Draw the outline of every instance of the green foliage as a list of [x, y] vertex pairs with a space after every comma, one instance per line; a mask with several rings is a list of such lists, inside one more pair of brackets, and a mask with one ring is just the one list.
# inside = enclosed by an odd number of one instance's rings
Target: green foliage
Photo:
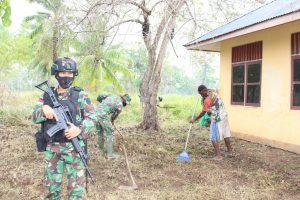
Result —
[[143, 76], [144, 73], [147, 66], [148, 61], [147, 60], [147, 56], [146, 49], [141, 47], [137, 49], [133, 49], [129, 50], [129, 55], [132, 61], [132, 63], [129, 68], [133, 71], [135, 75], [134, 84], [136, 88], [139, 88], [141, 84]]
[[[171, 127], [175, 125], [188, 125], [191, 118], [192, 118], [193, 110], [196, 105], [197, 100], [198, 96], [178, 95], [162, 95], [163, 101], [159, 103], [158, 111], [159, 123], [164, 127]], [[130, 106], [126, 107], [116, 122], [119, 123], [129, 125], [135, 125], [139, 123], [141, 119], [142, 111], [142, 107], [138, 95], [131, 94], [132, 101]], [[195, 115], [199, 115], [202, 108], [199, 100]]]
[[124, 107], [122, 112], [118, 118], [116, 122], [122, 124], [132, 126], [132, 125], [136, 125], [141, 121], [142, 117], [142, 110], [140, 100], [137, 94], [129, 94], [132, 99], [131, 104], [128, 106]]
[[[165, 127], [171, 127], [175, 125], [184, 125], [189, 124], [190, 119], [192, 118], [193, 110], [196, 105], [197, 100], [198, 96], [174, 95], [163, 95], [163, 100], [160, 104], [161, 108], [159, 107], [157, 108], [158, 110], [159, 123]], [[140, 123], [142, 113], [142, 109], [140, 101], [138, 95], [131, 95], [133, 99], [130, 106], [126, 107], [120, 116], [117, 122], [128, 125], [132, 125]], [[202, 108], [199, 101], [196, 111], [195, 115], [199, 115]]]
[[192, 62], [196, 65], [195, 69], [194, 74], [195, 85], [197, 86], [201, 84], [203, 84], [210, 88], [218, 88], [219, 77], [218, 76], [216, 72], [217, 64], [218, 66], [219, 55], [217, 55], [213, 53], [209, 53], [205, 52], [206, 53], [200, 52], [196, 52], [192, 57]]
[[76, 81], [77, 84], [87, 86], [90, 90], [92, 89], [99, 92], [104, 91], [115, 93], [116, 92], [124, 92], [124, 83], [121, 82], [126, 79], [131, 80], [134, 74], [128, 68], [131, 62], [132, 62], [126, 50], [119, 46], [112, 46], [105, 50], [103, 45], [99, 44], [94, 34], [91, 34], [86, 37], [82, 38], [75, 43], [77, 48], [75, 54], [76, 55], [80, 55], [81, 61], [79, 64], [79, 77]]
[[10, 26], [12, 22], [11, 19], [11, 11], [10, 0], [0, 0], [0, 25], [2, 24], [4, 26]]
[[66, 25], [71, 18], [67, 7], [64, 3], [64, 1], [56, 0], [30, 0], [30, 2], [35, 2], [43, 6], [47, 10], [44, 12], [39, 12], [36, 14], [25, 18], [25, 22], [29, 23], [30, 33], [30, 37], [33, 38], [34, 42], [35, 55], [31, 63], [31, 68], [35, 70], [43, 76], [50, 78], [50, 69], [54, 60], [58, 57], [62, 55], [62, 52], [66, 53], [69, 52], [69, 40], [74, 36], [71, 36], [72, 31], [71, 31], [70, 27]]
[[181, 66], [176, 66], [172, 65], [167, 62], [165, 62], [165, 64], [162, 70], [161, 81], [160, 89], [160, 93], [165, 94], [186, 94], [184, 95], [190, 94], [188, 95], [195, 93], [194, 88], [195, 84], [197, 84], [194, 79], [185, 75], [183, 69], [179, 67]]
[[[179, 66], [171, 63], [170, 59], [166, 59], [163, 66], [161, 74], [161, 81], [159, 93], [164, 94], [182, 94], [189, 95], [195, 93], [195, 84], [199, 83], [192, 77], [185, 75], [184, 70]], [[148, 60], [147, 59], [147, 54], [145, 48], [139, 48], [135, 50], [133, 49], [129, 50], [129, 55], [133, 61], [132, 66], [131, 64], [130, 69], [134, 72], [135, 76], [134, 84], [136, 89], [139, 89], [140, 85], [142, 81], [143, 75], [146, 69]]]
[[72, 41], [70, 45], [72, 49], [72, 54], [78, 58], [79, 72], [79, 77], [74, 81], [79, 85], [84, 85], [87, 89], [99, 92], [122, 93], [125, 91], [124, 82], [130, 82], [134, 74], [127, 68], [131, 62], [131, 60], [126, 50], [122, 47], [118, 45], [106, 44], [106, 40], [108, 36], [105, 30], [108, 20], [105, 16], [99, 15], [95, 15], [90, 19], [80, 24], [79, 30], [84, 30], [84, 34], [78, 34]]
[[12, 49], [11, 48], [11, 44], [13, 41], [13, 37], [11, 37], [8, 31], [4, 29], [1, 29], [0, 34], [0, 39], [1, 43], [0, 44], [0, 56], [1, 54], [0, 61], [0, 69], [1, 71], [5, 69], [5, 68], [9, 66], [13, 59], [11, 53]]
[[[52, 39], [51, 30], [47, 30], [52, 28], [48, 27], [41, 33], [34, 32], [33, 43], [33, 47], [35, 50], [35, 55], [32, 59], [30, 64], [30, 68], [36, 72], [38, 74], [43, 77], [49, 77], [50, 75], [50, 69], [53, 63], [52, 48]], [[30, 34], [33, 35], [33, 32]], [[47, 25], [42, 25], [45, 26]]]
[[0, 30], [0, 42], [1, 40], [0, 47], [0, 77], [1, 81], [6, 81], [6, 84], [10, 82], [7, 80], [18, 79], [22, 79], [17, 72], [26, 71], [28, 64], [33, 56], [32, 44], [32, 40], [24, 34], [14, 35], [10, 34], [6, 28]]
[[[170, 125], [170, 126], [174, 125], [174, 121], [177, 124], [183, 124], [188, 123], [191, 118], [192, 118], [193, 110], [196, 105], [197, 100], [198, 96], [180, 95], [164, 95], [162, 96], [163, 100], [160, 104], [161, 107], [171, 107], [169, 108], [158, 108], [159, 110], [159, 119], [163, 121], [166, 125]], [[200, 102], [199, 102], [196, 109], [196, 114], [194, 115], [198, 115], [202, 108]]]
[[24, 34], [14, 35], [9, 34], [9, 32], [5, 29], [1, 29], [0, 32], [0, 41], [1, 39], [0, 48], [0, 55], [1, 53], [0, 62], [0, 67], [7, 66], [13, 64], [18, 61], [27, 62], [30, 60], [33, 55], [31, 50], [32, 40], [25, 35]]

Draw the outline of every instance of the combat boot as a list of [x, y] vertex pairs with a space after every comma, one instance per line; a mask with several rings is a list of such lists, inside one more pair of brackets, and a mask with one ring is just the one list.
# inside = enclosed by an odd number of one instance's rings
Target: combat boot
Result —
[[100, 151], [103, 155], [107, 152], [105, 152], [104, 143], [104, 139], [103, 135], [101, 135], [103, 136], [99, 135], [98, 142], [98, 146], [100, 150]]
[[114, 153], [113, 146], [114, 140], [114, 136], [112, 135], [108, 135], [110, 136], [107, 136], [106, 140], [106, 144], [107, 158], [108, 160], [117, 159], [118, 157], [118, 155]]
[[98, 148], [100, 149], [100, 153], [104, 155], [105, 155], [106, 151], [105, 153], [105, 146], [104, 148], [105, 142], [104, 135], [102, 131], [101, 130], [97, 130], [98, 140]]

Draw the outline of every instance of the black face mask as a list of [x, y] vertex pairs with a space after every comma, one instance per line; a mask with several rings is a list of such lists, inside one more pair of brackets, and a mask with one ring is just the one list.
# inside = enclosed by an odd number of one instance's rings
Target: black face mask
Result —
[[74, 78], [75, 77], [61, 77], [57, 76], [56, 79], [57, 79], [59, 84], [63, 89], [67, 89], [68, 88], [72, 85]]

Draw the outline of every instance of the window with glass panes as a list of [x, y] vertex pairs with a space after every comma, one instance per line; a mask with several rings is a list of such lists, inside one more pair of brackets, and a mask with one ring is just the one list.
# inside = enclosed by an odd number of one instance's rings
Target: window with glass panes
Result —
[[300, 32], [292, 34], [291, 42], [292, 42], [292, 66], [291, 87], [291, 108], [296, 109], [300, 109]]
[[235, 47], [232, 48], [232, 83], [231, 102], [232, 104], [243, 105], [247, 105], [260, 106], [261, 94], [261, 74], [262, 52], [262, 41]]

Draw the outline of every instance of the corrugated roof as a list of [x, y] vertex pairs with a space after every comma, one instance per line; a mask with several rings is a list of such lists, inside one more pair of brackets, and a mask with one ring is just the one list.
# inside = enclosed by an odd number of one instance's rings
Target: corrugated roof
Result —
[[276, 0], [242, 16], [237, 19], [230, 22], [204, 35], [184, 45], [186, 47], [205, 41], [221, 36], [225, 34], [233, 32], [259, 23], [291, 13], [296, 12], [300, 10], [300, 0]]

